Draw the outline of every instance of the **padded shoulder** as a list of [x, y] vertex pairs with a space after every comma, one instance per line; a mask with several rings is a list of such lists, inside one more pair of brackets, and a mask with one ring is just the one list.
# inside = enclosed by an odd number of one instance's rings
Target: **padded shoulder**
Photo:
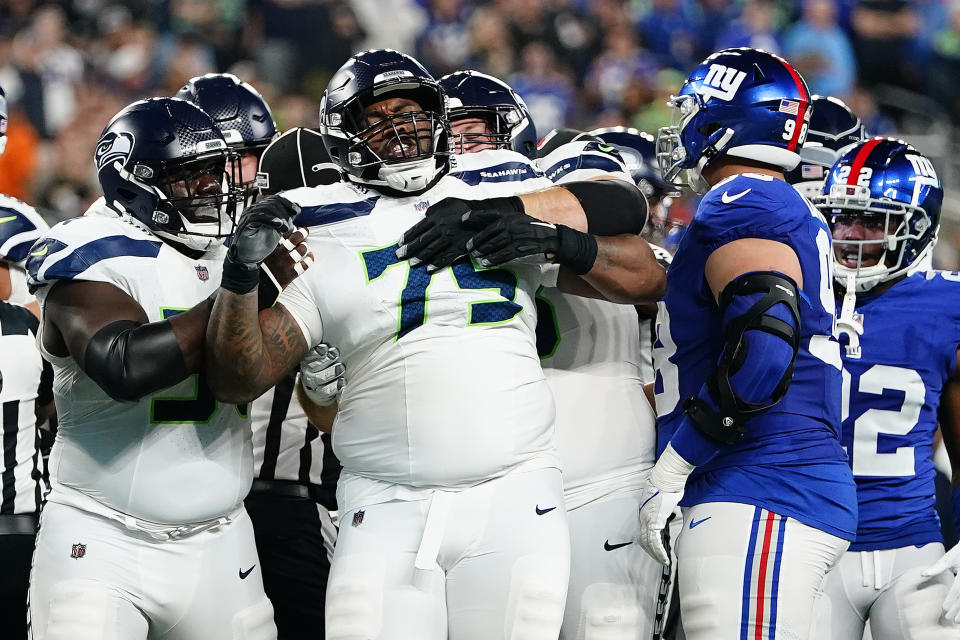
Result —
[[125, 222], [122, 218], [97, 215], [86, 215], [59, 223], [42, 236], [30, 250], [26, 264], [31, 289], [35, 289], [59, 280], [70, 280], [74, 279], [115, 282], [115, 273], [122, 273], [126, 258], [157, 258], [163, 244], [160, 240], [131, 223]]
[[0, 260], [23, 266], [30, 248], [49, 226], [32, 206], [8, 195], [0, 194]]
[[537, 165], [552, 182], [559, 184], [570, 181], [585, 180], [607, 175], [633, 183], [622, 157], [614, 146], [596, 141], [573, 141], [560, 146], [546, 156], [537, 160]]

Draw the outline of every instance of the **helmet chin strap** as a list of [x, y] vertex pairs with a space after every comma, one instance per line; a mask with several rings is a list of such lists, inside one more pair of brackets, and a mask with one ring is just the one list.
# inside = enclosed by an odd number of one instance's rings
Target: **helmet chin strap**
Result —
[[861, 358], [861, 350], [859, 337], [863, 332], [863, 324], [855, 315], [857, 279], [855, 273], [850, 273], [846, 275], [845, 291], [840, 316], [836, 323], [838, 336], [846, 333], [849, 339], [846, 349], [846, 357], [857, 359]]

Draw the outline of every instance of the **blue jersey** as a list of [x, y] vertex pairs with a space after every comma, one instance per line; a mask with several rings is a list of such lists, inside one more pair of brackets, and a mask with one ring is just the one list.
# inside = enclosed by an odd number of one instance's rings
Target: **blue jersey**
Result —
[[860, 339], [860, 358], [843, 351], [843, 408], [842, 441], [848, 452], [859, 498], [859, 521], [856, 539], [849, 549], [857, 551], [887, 549], [942, 541], [939, 522], [935, 509], [934, 469], [932, 451], [942, 388], [955, 369], [960, 337], [960, 274], [929, 271], [907, 277], [879, 295], [858, 295], [856, 311], [861, 316], [864, 332]]
[[803, 280], [800, 296], [800, 345], [789, 390], [775, 407], [745, 422], [746, 436], [737, 443], [723, 446], [711, 461], [697, 468], [688, 480], [682, 506], [721, 501], [751, 504], [787, 516], [842, 538], [853, 540], [857, 522], [855, 486], [839, 440], [841, 373], [839, 345], [832, 333], [835, 305], [832, 282], [831, 240], [826, 222], [794, 188], [781, 180], [757, 174], [740, 174], [718, 184], [703, 198], [694, 220], [681, 240], [668, 273], [667, 293], [659, 308], [654, 356], [657, 371], [655, 385], [658, 419], [658, 451], [662, 451], [683, 419], [682, 400], [697, 394], [717, 365], [724, 344], [721, 315], [704, 274], [706, 260], [715, 249], [742, 238], [768, 239], [789, 245], [799, 258]]

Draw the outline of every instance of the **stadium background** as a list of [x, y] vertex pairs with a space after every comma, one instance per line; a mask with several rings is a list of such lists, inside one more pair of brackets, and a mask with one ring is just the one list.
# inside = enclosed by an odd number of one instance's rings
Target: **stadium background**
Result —
[[[960, 200], [953, 191], [960, 176], [960, 135], [954, 125], [960, 118], [960, 4], [958, 0], [545, 0], [139, 0], [117, 2], [110, 0], [0, 0], [0, 82], [12, 106], [7, 153], [0, 158], [0, 190], [34, 204], [51, 222], [80, 214], [99, 193], [91, 156], [99, 132], [113, 114], [135, 98], [172, 94], [190, 77], [212, 71], [231, 71], [260, 90], [272, 107], [280, 128], [317, 125], [317, 106], [327, 79], [353, 51], [386, 46], [416, 55], [436, 77], [462, 67], [476, 68], [507, 80], [526, 99], [541, 135], [558, 126], [584, 128], [628, 124], [653, 133], [670, 119], [665, 101], [699, 60], [718, 48], [755, 45], [784, 55], [802, 72], [813, 92], [841, 97], [862, 117], [870, 134], [901, 135], [933, 159], [947, 191], [943, 228], [935, 259], [938, 268], [960, 269]], [[676, 217], [689, 217], [696, 203], [683, 198], [673, 206]]]

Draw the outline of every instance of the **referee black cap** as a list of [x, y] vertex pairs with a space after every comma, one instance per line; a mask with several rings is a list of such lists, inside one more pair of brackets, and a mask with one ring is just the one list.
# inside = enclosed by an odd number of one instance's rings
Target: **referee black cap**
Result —
[[273, 140], [263, 152], [260, 159], [257, 174], [257, 186], [261, 194], [267, 195], [301, 187], [333, 184], [340, 181], [341, 175], [338, 166], [332, 163], [323, 143], [320, 133], [316, 129], [298, 127], [289, 130]]

